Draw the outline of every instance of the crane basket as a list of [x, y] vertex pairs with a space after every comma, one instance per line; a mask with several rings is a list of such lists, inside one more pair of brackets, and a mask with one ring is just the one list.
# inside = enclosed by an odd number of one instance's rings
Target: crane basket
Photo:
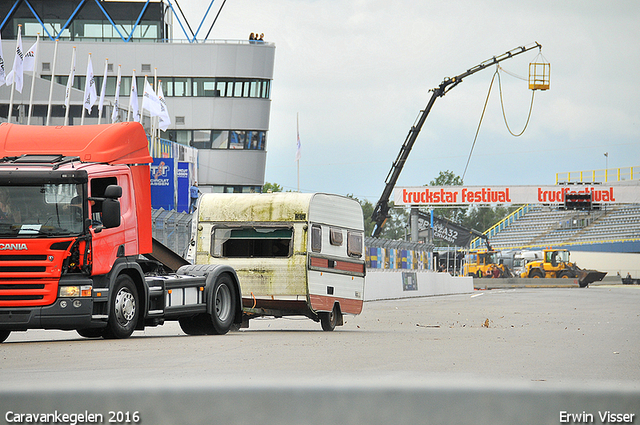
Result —
[[[550, 86], [550, 64], [540, 53], [533, 62], [529, 64], [529, 89], [534, 90], [548, 90]], [[539, 57], [542, 61], [537, 61]]]

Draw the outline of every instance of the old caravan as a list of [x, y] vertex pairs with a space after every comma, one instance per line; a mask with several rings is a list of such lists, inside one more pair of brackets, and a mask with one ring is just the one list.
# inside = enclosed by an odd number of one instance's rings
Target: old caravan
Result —
[[365, 272], [363, 213], [358, 202], [350, 198], [330, 194], [269, 193], [265, 194], [204, 194], [197, 208], [198, 228], [191, 233], [198, 236], [190, 253], [190, 260], [196, 264], [227, 264], [235, 268], [240, 282], [243, 299], [244, 325], [248, 326], [248, 319], [263, 316], [276, 316], [303, 315], [320, 322], [325, 332], [343, 324], [342, 314], [360, 314], [363, 305]]

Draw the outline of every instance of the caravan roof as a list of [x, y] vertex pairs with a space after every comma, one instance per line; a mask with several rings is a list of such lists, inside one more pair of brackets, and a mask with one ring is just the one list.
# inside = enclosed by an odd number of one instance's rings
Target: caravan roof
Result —
[[364, 226], [362, 210], [359, 203], [354, 199], [338, 195], [318, 193], [307, 193], [280, 192], [276, 193], [256, 194], [204, 194], [198, 209], [200, 221], [219, 221], [223, 222], [234, 221], [240, 222], [299, 221], [306, 221], [362, 230]]

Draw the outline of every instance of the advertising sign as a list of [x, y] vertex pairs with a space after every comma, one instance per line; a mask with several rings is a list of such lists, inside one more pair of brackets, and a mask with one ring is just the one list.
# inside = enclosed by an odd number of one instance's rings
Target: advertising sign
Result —
[[437, 187], [433, 186], [411, 187], [395, 187], [394, 192], [394, 205], [466, 205], [489, 204], [561, 204], [565, 202], [565, 193], [590, 193], [593, 203], [601, 204], [620, 203], [640, 203], [640, 185], [580, 184], [582, 185], [522, 186], [449, 186]]
[[185, 162], [178, 162], [177, 175], [177, 211], [182, 212], [188, 212], [190, 199], [189, 198], [189, 163]]
[[174, 159], [170, 158], [154, 158], [153, 162], [150, 168], [151, 172], [150, 174], [151, 192], [152, 208], [157, 209], [162, 208], [166, 210], [170, 210], [174, 208]]
[[[464, 247], [468, 246], [473, 236], [471, 232], [459, 225], [446, 219], [434, 216], [433, 233], [434, 238], [446, 241], [451, 245], [460, 247]], [[429, 229], [430, 225], [430, 216], [419, 212], [418, 221], [418, 225], [420, 232]]]

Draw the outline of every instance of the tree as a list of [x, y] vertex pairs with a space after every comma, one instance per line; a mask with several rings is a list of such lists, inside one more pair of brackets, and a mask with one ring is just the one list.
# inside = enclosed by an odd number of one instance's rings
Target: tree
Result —
[[[403, 209], [395, 208], [393, 202], [390, 202], [389, 209], [389, 218], [383, 227], [380, 236], [381, 238], [398, 240], [396, 239], [404, 239], [406, 226], [407, 226], [409, 215], [407, 211]], [[359, 202], [363, 210], [365, 233], [366, 237], [372, 235], [374, 224], [370, 218], [374, 210], [374, 205], [367, 200], [361, 200], [352, 195], [346, 195], [349, 197]]]
[[452, 171], [446, 170], [448, 171], [440, 171], [439, 175], [433, 180], [428, 184], [431, 186], [460, 186], [464, 184], [460, 176], [455, 175]]
[[503, 219], [518, 208], [517, 206], [509, 207], [502, 206], [478, 205], [469, 208], [463, 220], [463, 226], [483, 232], [487, 230]]
[[[437, 177], [429, 183], [429, 186], [460, 186], [464, 184], [461, 177], [454, 174], [452, 171], [447, 170], [445, 171], [440, 171]], [[434, 215], [447, 219], [456, 223], [462, 223], [462, 222], [467, 211], [467, 208], [456, 207], [458, 208], [434, 208]]]
[[282, 192], [282, 188], [279, 184], [275, 183], [273, 183], [265, 182], [262, 188], [262, 193], [275, 192]]

